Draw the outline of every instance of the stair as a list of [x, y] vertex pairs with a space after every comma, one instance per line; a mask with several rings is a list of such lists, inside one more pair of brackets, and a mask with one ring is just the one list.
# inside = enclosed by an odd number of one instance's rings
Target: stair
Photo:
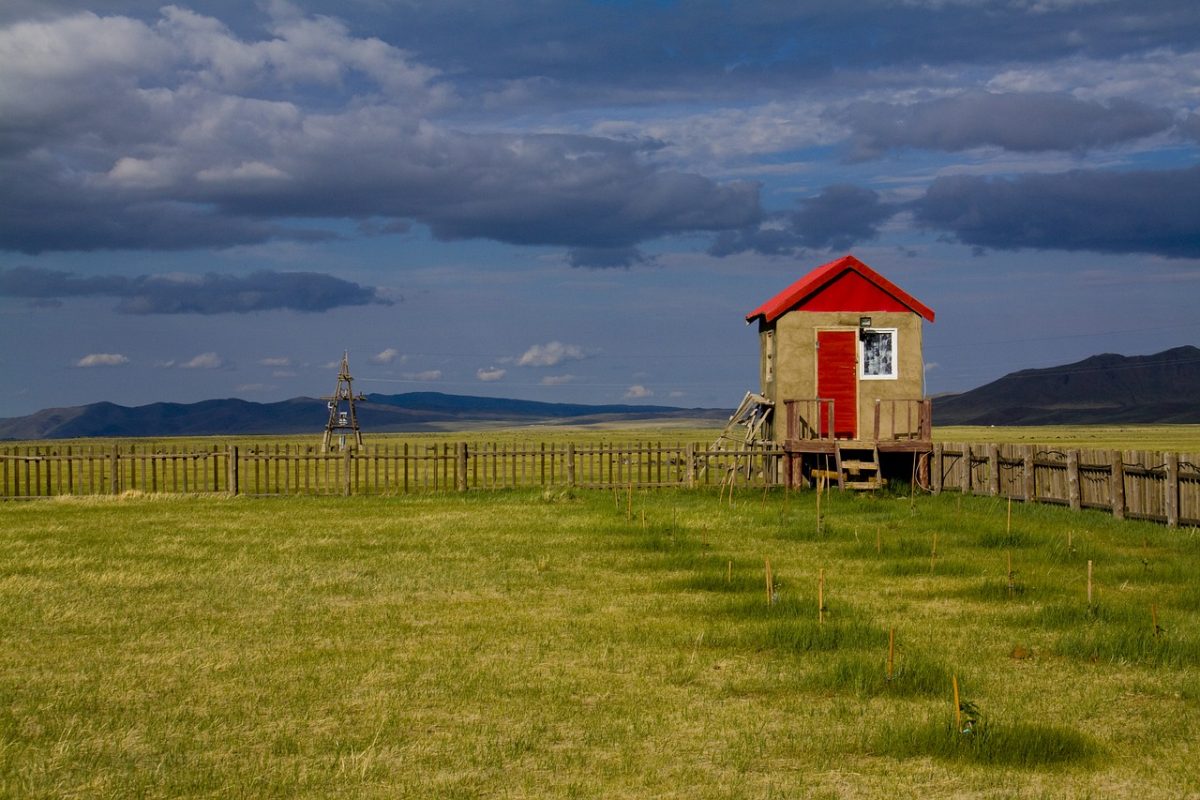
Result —
[[883, 487], [884, 481], [880, 473], [878, 448], [873, 444], [861, 445], [838, 442], [835, 446], [835, 459], [838, 484], [840, 489], [866, 490], [875, 490]]

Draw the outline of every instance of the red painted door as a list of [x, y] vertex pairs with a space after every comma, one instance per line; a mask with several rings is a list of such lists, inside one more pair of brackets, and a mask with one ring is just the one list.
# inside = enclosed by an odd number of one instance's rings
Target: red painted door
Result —
[[[820, 399], [833, 399], [833, 437], [841, 439], [855, 439], [857, 430], [857, 331], [817, 331], [817, 394]], [[821, 436], [829, 436], [828, 409], [823, 407], [821, 417]]]

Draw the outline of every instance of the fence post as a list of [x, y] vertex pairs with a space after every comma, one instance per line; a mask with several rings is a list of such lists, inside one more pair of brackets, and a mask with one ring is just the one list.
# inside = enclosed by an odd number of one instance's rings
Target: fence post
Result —
[[1079, 470], [1079, 450], [1068, 450], [1067, 457], [1067, 472], [1069, 507], [1073, 510], [1077, 511], [1081, 509], [1081, 500]]
[[944, 447], [941, 441], [933, 444], [933, 452], [931, 468], [931, 487], [932, 493], [936, 495], [942, 493], [943, 489], [944, 467]]
[[1173, 452], [1165, 454], [1166, 484], [1166, 522], [1169, 527], [1178, 527], [1179, 523], [1179, 454]]
[[119, 445], [113, 445], [110, 456], [110, 490], [113, 495], [120, 494], [120, 486]]
[[969, 440], [962, 444], [962, 463], [966, 464], [967, 472], [966, 482], [962, 483], [962, 494], [974, 494], [974, 462], [971, 453], [971, 444]]
[[457, 446], [457, 490], [460, 492], [466, 492], [468, 487], [468, 447], [466, 442], [459, 442]]
[[1023, 449], [1023, 493], [1024, 501], [1028, 503], [1032, 503], [1036, 501], [1036, 477], [1035, 450], [1033, 445], [1026, 445]]
[[695, 488], [696, 477], [695, 462], [695, 445], [692, 441], [686, 444], [685, 453], [685, 468], [686, 484], [689, 489]]
[[1123, 451], [1115, 450], [1110, 452], [1109, 459], [1111, 466], [1110, 496], [1113, 516], [1119, 520], [1125, 519], [1126, 506], [1125, 501], [1125, 491], [1123, 466]]
[[1000, 467], [999, 448], [998, 444], [992, 443], [988, 449], [989, 477], [989, 493], [993, 496], [999, 496], [1001, 484]]
[[568, 487], [575, 487], [576, 483], [575, 466], [575, 450], [574, 443], [568, 443], [566, 449], [566, 476]]
[[227, 491], [231, 494], [236, 496], [239, 492], [239, 473], [238, 475], [239, 464], [238, 447], [235, 445], [230, 445], [228, 455], [227, 482]]
[[352, 451], [348, 446], [344, 453], [343, 461], [344, 471], [344, 496], [350, 496], [352, 491], [352, 482], [351, 467]]

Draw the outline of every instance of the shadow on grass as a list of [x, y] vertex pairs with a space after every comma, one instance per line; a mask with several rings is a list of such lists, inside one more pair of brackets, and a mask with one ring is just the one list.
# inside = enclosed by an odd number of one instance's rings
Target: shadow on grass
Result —
[[944, 760], [979, 764], [1031, 768], [1089, 762], [1101, 754], [1101, 749], [1091, 738], [1067, 727], [990, 721], [981, 723], [971, 732], [962, 732], [941, 719], [913, 724], [898, 724], [885, 728], [871, 745], [874, 753], [902, 759], [928, 757]]

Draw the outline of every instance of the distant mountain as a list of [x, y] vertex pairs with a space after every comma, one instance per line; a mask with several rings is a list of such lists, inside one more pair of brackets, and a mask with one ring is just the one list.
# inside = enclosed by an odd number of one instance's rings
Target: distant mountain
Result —
[[[0, 419], [0, 439], [48, 439], [98, 437], [281, 434], [321, 433], [328, 416], [324, 400], [301, 397], [274, 403], [258, 403], [235, 399], [211, 400], [195, 403], [156, 403], [132, 408], [105, 402], [67, 408], [46, 409], [24, 417]], [[443, 430], [483, 423], [496, 424], [584, 424], [644, 420], [688, 420], [725, 421], [732, 410], [639, 405], [599, 405], [565, 404], [422, 392], [393, 395], [369, 395], [356, 406], [363, 433]]]
[[1153, 355], [1128, 357], [1114, 354], [1098, 355], [1066, 366], [1018, 371], [966, 393], [934, 398], [933, 411], [934, 425], [1016, 425], [1200, 423], [1200, 347], [1182, 346]]

